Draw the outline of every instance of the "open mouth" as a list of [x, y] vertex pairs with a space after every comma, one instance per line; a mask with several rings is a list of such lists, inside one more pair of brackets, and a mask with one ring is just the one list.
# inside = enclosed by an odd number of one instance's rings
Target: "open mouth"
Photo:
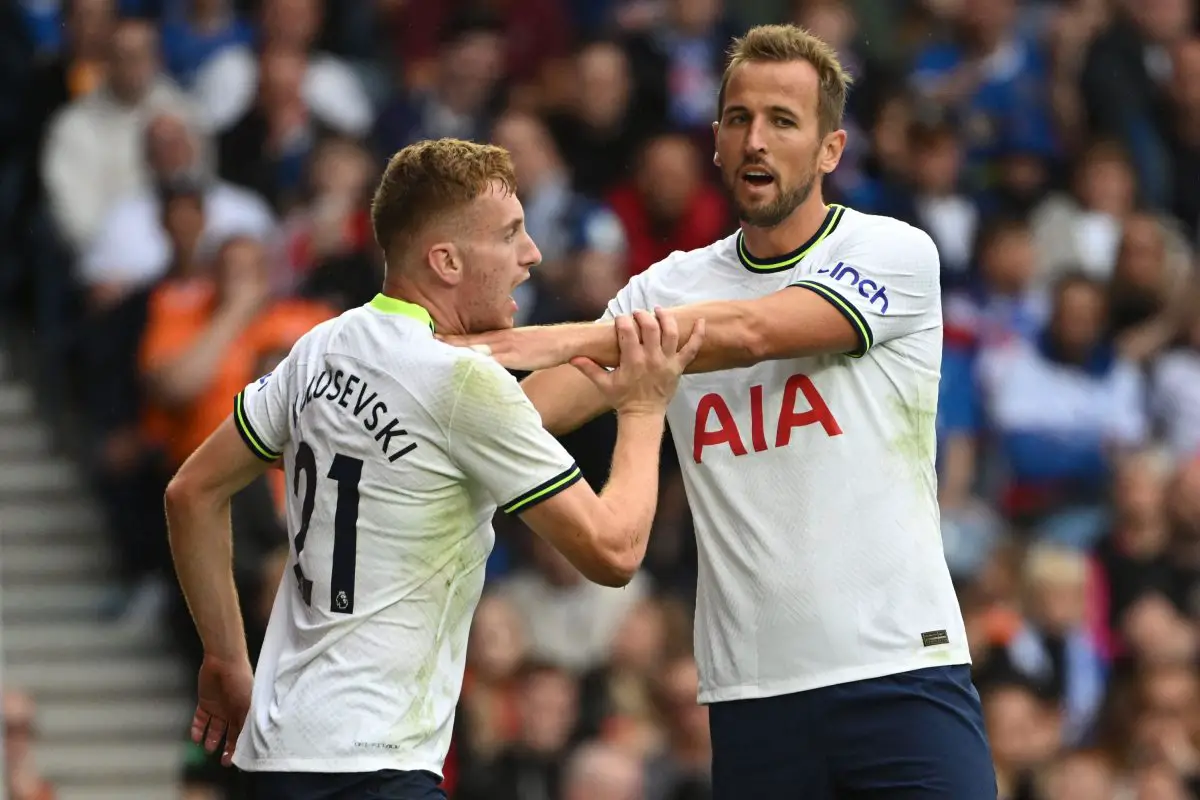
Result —
[[741, 173], [741, 180], [754, 187], [763, 187], [771, 185], [774, 181], [774, 177], [770, 173], [763, 169], [750, 168]]

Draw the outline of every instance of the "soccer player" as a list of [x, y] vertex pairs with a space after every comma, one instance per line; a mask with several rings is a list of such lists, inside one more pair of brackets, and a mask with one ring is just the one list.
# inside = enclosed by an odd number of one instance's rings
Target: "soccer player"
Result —
[[[701, 316], [707, 323], [706, 340], [667, 411], [699, 542], [699, 574], [695, 634], [702, 703], [710, 704], [716, 798], [909, 798], [959, 800], [995, 798], [996, 788], [961, 615], [942, 550], [935, 478], [935, 430], [942, 338], [938, 252], [928, 235], [901, 222], [824, 203], [821, 180], [838, 165], [847, 138], [840, 125], [849, 81], [829, 46], [796, 26], [763, 26], [735, 42], [720, 91], [714, 158], [740, 217], [740, 231], [703, 249], [675, 253], [633, 278], [609, 305], [610, 318], [658, 306], [670, 307], [683, 333]], [[538, 370], [523, 386], [551, 432], [563, 434], [602, 412], [606, 403], [580, 371], [595, 379], [618, 355], [611, 320], [577, 325], [517, 329], [463, 339], [512, 368]]]
[[[167, 489], [167, 513], [176, 568], [205, 649], [192, 736], [213, 751], [224, 738], [223, 760], [247, 772], [258, 800], [419, 800], [445, 796], [438, 786], [461, 684], [470, 622], [484, 583], [484, 566], [495, 539], [490, 521], [497, 507], [517, 516], [556, 547], [588, 578], [615, 587], [628, 582], [643, 558], [656, 503], [658, 459], [667, 402], [702, 338], [695, 334], [680, 348], [674, 321], [645, 312], [619, 319], [620, 367], [596, 378], [599, 393], [618, 408], [618, 436], [610, 483], [597, 497], [566, 452], [546, 430], [515, 380], [490, 358], [436, 341], [433, 332], [462, 333], [511, 325], [515, 305], [510, 296], [541, 257], [525, 230], [509, 154], [495, 147], [443, 139], [404, 148], [389, 162], [371, 209], [376, 236], [388, 259], [384, 290], [370, 303], [312, 329], [275, 370], [237, 394], [232, 415], [186, 462]], [[253, 679], [231, 574], [229, 497], [281, 459], [289, 488], [287, 515], [293, 548]]]

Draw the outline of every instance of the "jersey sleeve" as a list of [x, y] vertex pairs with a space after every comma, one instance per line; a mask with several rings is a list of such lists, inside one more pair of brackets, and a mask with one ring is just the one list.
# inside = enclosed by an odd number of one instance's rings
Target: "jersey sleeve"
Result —
[[460, 374], [448, 426], [448, 449], [450, 457], [468, 476], [486, 489], [501, 510], [508, 514], [522, 513], [556, 495], [582, 479], [581, 471], [565, 448], [542, 426], [541, 418], [514, 378], [498, 365], [488, 360], [472, 358], [460, 363]]
[[295, 355], [294, 351], [271, 372], [259, 378], [237, 394], [234, 400], [233, 416], [236, 429], [251, 452], [264, 461], [273, 462], [280, 458], [284, 447], [290, 439], [289, 410], [294, 393], [292, 389]]
[[898, 226], [892, 230], [876, 230], [858, 246], [850, 248], [841, 260], [795, 281], [792, 285], [809, 289], [830, 302], [854, 326], [859, 338], [859, 346], [850, 355], [861, 358], [872, 346], [940, 324], [940, 260], [935, 244], [926, 233], [910, 226]]

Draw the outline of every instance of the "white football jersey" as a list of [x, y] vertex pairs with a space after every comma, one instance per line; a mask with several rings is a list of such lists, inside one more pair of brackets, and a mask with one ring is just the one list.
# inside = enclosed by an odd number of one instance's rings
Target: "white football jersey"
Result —
[[901, 222], [832, 205], [818, 234], [789, 255], [762, 261], [747, 252], [740, 232], [700, 250], [675, 253], [635, 277], [610, 304], [607, 315], [710, 301], [756, 299], [792, 286], [802, 286], [831, 302], [857, 329], [861, 345], [853, 354], [767, 361], [751, 367], [684, 376], [668, 414], [698, 538], [699, 574], [695, 639], [703, 702], [766, 697], [938, 665], [970, 663], [963, 623], [942, 548], [935, 470], [935, 432], [942, 339], [938, 253], [929, 235]]
[[252, 451], [266, 460], [283, 459], [287, 482], [287, 521], [292, 549], [284, 581], [276, 597], [255, 679], [252, 708], [236, 749], [235, 765], [247, 771], [360, 772], [388, 769], [442, 772], [462, 680], [470, 622], [484, 584], [484, 566], [495, 541], [490, 519], [498, 506], [510, 513], [523, 512], [581, 479], [570, 455], [542, 427], [540, 417], [512, 377], [488, 357], [434, 340], [430, 316], [420, 307], [382, 296], [306, 333], [278, 368], [237, 395], [234, 416], [237, 428]]

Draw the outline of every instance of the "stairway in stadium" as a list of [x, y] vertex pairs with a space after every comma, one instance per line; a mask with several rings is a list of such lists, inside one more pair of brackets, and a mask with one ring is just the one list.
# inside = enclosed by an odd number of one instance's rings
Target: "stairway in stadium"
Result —
[[0, 350], [0, 650], [3, 656], [0, 683], [31, 692], [38, 706], [37, 760], [45, 776], [59, 788], [58, 800], [172, 800], [178, 796], [177, 781], [183, 757], [182, 737], [190, 711], [183, 671], [166, 650], [165, 633], [153, 624], [136, 626], [99, 621], [98, 610], [114, 584], [108, 542], [94, 498], [89, 497], [77, 465], [54, 449], [50, 430], [37, 418], [34, 392], [7, 373]]

